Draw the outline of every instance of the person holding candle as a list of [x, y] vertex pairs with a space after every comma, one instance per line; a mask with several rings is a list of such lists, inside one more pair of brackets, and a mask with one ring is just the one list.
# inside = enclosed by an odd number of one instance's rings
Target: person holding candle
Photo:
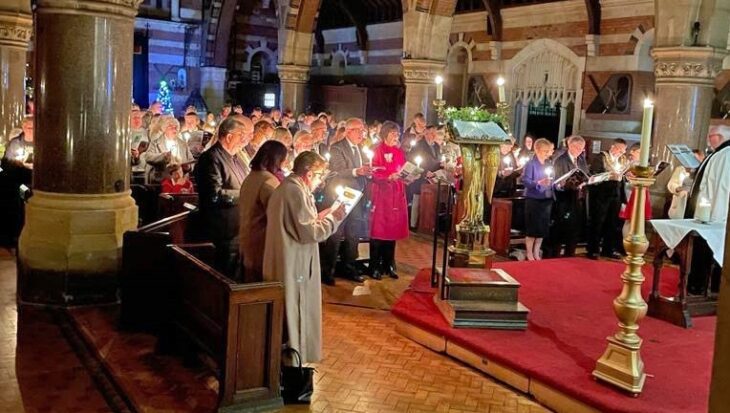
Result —
[[500, 198], [513, 197], [516, 190], [517, 184], [517, 179], [520, 175], [521, 171], [517, 171], [519, 168], [518, 162], [512, 150], [514, 143], [511, 141], [500, 145], [500, 162], [497, 176], [493, 192], [494, 197]]
[[2, 169], [8, 169], [14, 167], [32, 169], [32, 157], [34, 146], [34, 121], [32, 116], [26, 116], [21, 125], [22, 129], [22, 133], [10, 140], [5, 150], [2, 161]]
[[[672, 195], [672, 200], [667, 213], [669, 219], [682, 219], [684, 218], [689, 191], [692, 186], [694, 179], [694, 169], [692, 172], [680, 164], [674, 169], [670, 178], [667, 184], [667, 189]], [[694, 148], [693, 154], [701, 165], [705, 157], [703, 152]]]
[[588, 252], [587, 257], [591, 259], [598, 259], [599, 247], [601, 247], [601, 255], [611, 258], [621, 258], [620, 254], [615, 250], [618, 243], [620, 230], [618, 222], [620, 207], [624, 194], [622, 189], [623, 173], [628, 161], [624, 155], [626, 148], [626, 141], [620, 138], [613, 140], [610, 148], [593, 157], [590, 167], [591, 174], [609, 173], [609, 180], [589, 186], [588, 198], [589, 210]]
[[372, 163], [374, 170], [370, 187], [371, 196], [370, 261], [369, 267], [370, 275], [375, 279], [380, 279], [382, 275], [387, 275], [393, 278], [398, 278], [395, 262], [395, 253], [396, 241], [407, 238], [409, 234], [408, 221], [408, 215], [405, 186], [404, 182], [398, 178], [398, 173], [407, 160], [405, 154], [399, 146], [400, 129], [398, 125], [391, 121], [387, 121], [382, 124], [379, 136], [380, 143], [376, 146], [373, 152]]
[[413, 141], [417, 142], [423, 138], [426, 132], [427, 126], [426, 119], [423, 113], [418, 113], [414, 114], [412, 123], [405, 131], [403, 135], [401, 144], [403, 149], [407, 152], [408, 150], [412, 150], [416, 145], [410, 143]]
[[411, 207], [410, 226], [416, 228], [418, 220], [419, 203], [422, 185], [426, 182], [427, 178], [431, 178], [435, 172], [443, 168], [440, 147], [444, 140], [444, 135], [440, 134], [436, 126], [427, 126], [424, 132], [423, 139], [418, 140], [416, 144], [408, 153], [408, 158], [411, 163], [416, 164], [416, 160], [419, 156], [421, 160], [419, 167], [425, 171], [425, 176], [409, 185], [408, 189]]
[[553, 189], [554, 169], [548, 162], [548, 158], [553, 154], [554, 145], [546, 139], [538, 139], [535, 143], [535, 156], [525, 165], [522, 180], [525, 187], [525, 197], [526, 251], [528, 261], [540, 260], [542, 256], [541, 248], [543, 239], [548, 236], [553, 196]]
[[161, 136], [151, 142], [147, 151], [142, 155], [148, 168], [147, 173], [148, 183], [154, 184], [158, 184], [165, 178], [169, 176], [167, 172], [167, 166], [172, 163], [177, 163], [182, 165], [185, 172], [189, 172], [192, 168], [191, 163], [195, 160], [186, 142], [181, 137], [179, 133], [179, 123], [172, 115], [163, 115], [160, 120], [160, 128], [162, 132]]

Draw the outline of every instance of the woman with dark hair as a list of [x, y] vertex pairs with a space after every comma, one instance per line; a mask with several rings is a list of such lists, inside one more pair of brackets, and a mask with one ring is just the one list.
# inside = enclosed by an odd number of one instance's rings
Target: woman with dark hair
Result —
[[393, 278], [398, 278], [395, 268], [395, 249], [396, 241], [407, 238], [409, 234], [407, 206], [405, 184], [399, 177], [399, 171], [406, 161], [406, 157], [399, 144], [400, 134], [400, 127], [392, 121], [385, 121], [382, 126], [379, 133], [380, 143], [375, 147], [372, 161], [373, 173], [371, 187], [372, 214], [371, 219], [370, 250], [370, 261], [369, 268], [371, 277], [375, 279], [381, 279], [383, 274], [388, 275]]
[[251, 172], [246, 178], [241, 186], [239, 199], [240, 219], [239, 237], [240, 253], [242, 257], [244, 282], [260, 282], [263, 278], [263, 261], [267, 221], [266, 212], [270, 196], [280, 184], [279, 176], [283, 176], [280, 172], [287, 159], [288, 149], [279, 141], [272, 140], [263, 143], [250, 163]]

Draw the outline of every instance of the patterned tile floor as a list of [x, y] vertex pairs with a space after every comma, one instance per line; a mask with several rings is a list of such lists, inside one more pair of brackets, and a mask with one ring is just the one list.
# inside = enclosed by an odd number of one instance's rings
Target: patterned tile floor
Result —
[[[394, 320], [390, 312], [360, 307], [387, 308], [406, 286], [414, 271], [430, 264], [430, 247], [426, 239], [413, 238], [399, 244], [397, 254], [402, 276], [400, 280], [373, 281], [369, 283], [371, 293], [358, 302], [349, 302], [355, 283], [341, 282], [326, 292], [327, 302], [349, 305], [326, 304], [324, 315], [324, 360], [317, 368], [314, 400], [310, 406], [287, 406], [282, 412], [316, 411], [324, 412], [542, 412], [546, 410], [520, 394], [445, 356], [435, 353], [400, 336], [394, 330]], [[99, 390], [103, 384], [93, 379], [62, 333], [58, 315], [33, 307], [23, 307], [19, 321], [15, 303], [15, 270], [13, 257], [5, 256], [0, 262], [0, 400], [0, 412], [87, 412], [120, 411], [119, 404], [111, 400], [107, 403]], [[210, 402], [210, 389], [215, 387], [203, 372], [187, 370], [178, 359], [154, 355], [153, 342], [149, 337], [117, 332], [108, 309], [84, 310], [97, 330], [101, 352], [122, 351], [112, 359], [135, 386], [146, 390], [130, 395], [132, 410], [151, 412], [205, 411]], [[122, 342], [135, 350], [123, 350]], [[152, 387], [157, 394], [150, 394]]]

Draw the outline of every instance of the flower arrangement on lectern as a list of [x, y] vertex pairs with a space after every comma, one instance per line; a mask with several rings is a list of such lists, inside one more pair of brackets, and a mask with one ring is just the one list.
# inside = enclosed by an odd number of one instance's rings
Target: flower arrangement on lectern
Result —
[[495, 253], [489, 247], [488, 237], [490, 228], [483, 222], [484, 198], [490, 203], [500, 160], [499, 145], [510, 141], [510, 137], [505, 130], [507, 125], [506, 118], [503, 113], [491, 111], [483, 107], [464, 107], [460, 108], [448, 107], [443, 112], [448, 133], [448, 139], [460, 146], [463, 169], [463, 184], [459, 199], [462, 206], [463, 215], [456, 226], [456, 244], [450, 248], [455, 263], [463, 265], [476, 264]]

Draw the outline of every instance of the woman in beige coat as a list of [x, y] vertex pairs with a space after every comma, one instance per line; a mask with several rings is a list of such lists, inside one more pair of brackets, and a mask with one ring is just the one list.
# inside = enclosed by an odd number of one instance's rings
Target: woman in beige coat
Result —
[[242, 260], [244, 282], [260, 282], [263, 278], [263, 258], [267, 223], [266, 212], [270, 196], [280, 184], [281, 169], [288, 157], [288, 150], [282, 143], [275, 141], [267, 141], [259, 149], [254, 156], [250, 164], [251, 171], [242, 184], [240, 191], [239, 204], [240, 216], [239, 243]]
[[283, 281], [285, 288], [285, 300], [286, 316], [285, 333], [288, 337], [288, 345], [300, 353], [302, 363], [313, 363], [321, 360], [322, 346], [322, 313], [321, 274], [318, 245], [333, 234], [344, 218], [344, 205], [335, 210], [327, 209], [318, 214], [312, 192], [320, 185], [325, 171], [326, 161], [315, 152], [304, 152], [295, 159], [292, 174], [285, 179], [272, 195], [269, 201], [267, 212], [267, 226], [263, 265], [264, 279], [268, 281]]

